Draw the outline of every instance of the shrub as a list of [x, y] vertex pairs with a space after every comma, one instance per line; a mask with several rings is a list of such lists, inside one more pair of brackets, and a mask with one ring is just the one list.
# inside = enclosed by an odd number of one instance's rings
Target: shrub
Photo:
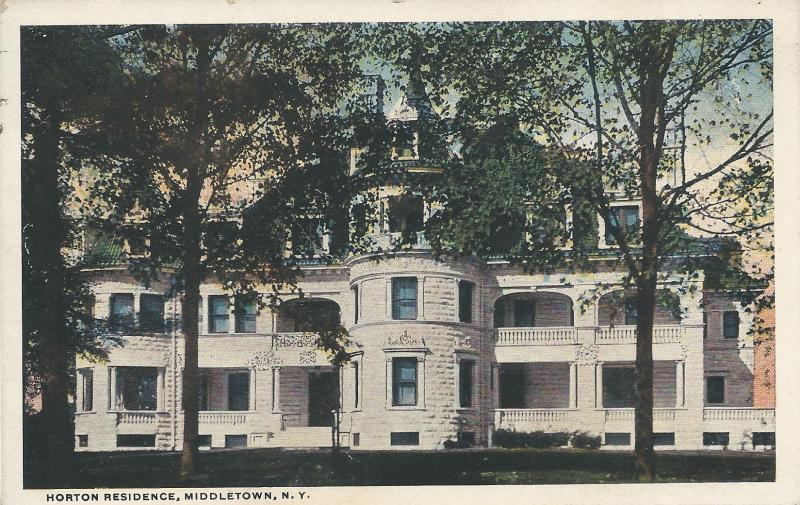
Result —
[[598, 435], [591, 435], [585, 432], [580, 431], [576, 431], [571, 438], [571, 443], [572, 447], [578, 448], [591, 449], [598, 449], [601, 444], [601, 437]]
[[451, 440], [449, 439], [444, 441], [443, 446], [446, 449], [460, 449], [469, 448], [474, 445], [468, 441], [464, 440]]
[[494, 445], [506, 448], [546, 448], [566, 446], [570, 438], [570, 434], [565, 432], [546, 433], [542, 431], [528, 432], [520, 432], [500, 429], [494, 432]]

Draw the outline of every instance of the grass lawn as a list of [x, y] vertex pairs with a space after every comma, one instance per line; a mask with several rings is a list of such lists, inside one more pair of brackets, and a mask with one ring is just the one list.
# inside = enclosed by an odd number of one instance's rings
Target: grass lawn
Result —
[[[501, 484], [614, 483], [632, 482], [633, 455], [629, 452], [614, 452], [567, 449], [539, 450], [535, 449], [507, 450], [501, 449], [395, 452], [343, 451], [335, 461], [329, 450], [246, 449], [242, 450], [221, 450], [201, 453], [199, 461], [200, 477], [192, 486], [261, 486], [440, 485]], [[80, 488], [107, 487], [179, 487], [179, 453], [78, 453], [72, 466], [71, 487]], [[775, 481], [775, 453], [706, 452], [702, 453], [662, 453], [658, 455], [659, 482]], [[49, 487], [33, 461], [26, 460], [26, 488]]]

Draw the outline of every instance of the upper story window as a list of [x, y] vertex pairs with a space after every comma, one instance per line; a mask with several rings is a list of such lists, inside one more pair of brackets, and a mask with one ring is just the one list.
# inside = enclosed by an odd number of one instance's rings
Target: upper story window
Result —
[[473, 299], [474, 283], [467, 281], [460, 281], [458, 285], [459, 289], [459, 322], [472, 323], [472, 311]]
[[116, 331], [123, 331], [132, 329], [134, 325], [134, 294], [113, 294], [110, 298], [110, 306], [109, 323], [112, 329]]
[[208, 329], [209, 333], [227, 333], [229, 330], [229, 308], [228, 297], [224, 295], [213, 295], [208, 297], [209, 314]]
[[256, 333], [257, 303], [255, 297], [246, 295], [238, 295], [235, 299], [234, 307], [235, 321], [235, 329], [236, 333]]
[[412, 320], [417, 318], [417, 277], [398, 277], [392, 279], [392, 319], [405, 319]]
[[740, 325], [739, 313], [736, 311], [727, 311], [723, 313], [723, 338], [738, 338], [739, 334], [739, 323]]
[[414, 131], [412, 123], [408, 122], [399, 122], [394, 124], [394, 136], [392, 144], [392, 158], [396, 160], [414, 160], [419, 158], [418, 148], [419, 138], [418, 132]]
[[317, 257], [322, 256], [326, 253], [325, 248], [325, 227], [322, 219], [316, 218], [301, 219], [294, 223], [291, 230], [291, 247], [293, 255], [304, 257]]
[[518, 299], [513, 302], [514, 318], [514, 327], [531, 327], [535, 326], [535, 306], [533, 300], [522, 299]]
[[610, 210], [609, 222], [610, 226], [606, 227], [605, 240], [606, 245], [617, 245], [616, 239], [612, 230], [616, 229], [620, 230], [623, 234], [629, 234], [637, 232], [640, 226], [639, 219], [639, 207], [636, 205], [613, 206]]
[[637, 303], [636, 299], [630, 298], [626, 298], [624, 302], [625, 318], [625, 325], [636, 325], [638, 322], [638, 310]]
[[423, 230], [424, 214], [424, 204], [422, 196], [408, 195], [388, 197], [388, 220], [390, 233], [415, 233]]
[[417, 406], [417, 370], [418, 362], [416, 357], [397, 357], [392, 359], [392, 406]]
[[151, 332], [160, 333], [164, 331], [164, 297], [156, 294], [142, 294], [140, 297], [140, 329], [145, 332]]

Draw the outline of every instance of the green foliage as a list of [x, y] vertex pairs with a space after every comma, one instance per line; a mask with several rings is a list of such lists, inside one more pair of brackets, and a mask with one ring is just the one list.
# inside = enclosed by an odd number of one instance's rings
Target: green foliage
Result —
[[598, 449], [601, 444], [601, 437], [598, 435], [593, 435], [580, 431], [576, 431], [572, 436], [570, 440], [572, 447], [586, 449]]
[[520, 432], [512, 430], [499, 429], [494, 432], [493, 442], [495, 446], [506, 448], [543, 448], [562, 447], [567, 445], [570, 440], [570, 434], [566, 432], [558, 432], [550, 433], [541, 431], [527, 432]]

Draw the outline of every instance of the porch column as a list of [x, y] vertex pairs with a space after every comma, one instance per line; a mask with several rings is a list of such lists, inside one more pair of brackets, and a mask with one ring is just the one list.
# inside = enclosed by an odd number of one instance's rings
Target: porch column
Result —
[[595, 365], [595, 408], [603, 408], [603, 399], [602, 362], [597, 362]]
[[577, 379], [578, 369], [578, 364], [573, 362], [569, 364], [569, 408], [577, 408], [578, 397], [578, 393], [577, 389], [578, 385]]
[[256, 371], [253, 369], [249, 369], [249, 410], [252, 411], [256, 410]]
[[682, 360], [676, 362], [676, 407], [681, 407], [685, 406], [685, 364]]
[[272, 367], [272, 413], [280, 413], [280, 367]]
[[108, 399], [108, 411], [117, 410], [116, 399], [116, 367], [108, 367], [108, 378], [109, 376], [108, 391], [109, 394]]

